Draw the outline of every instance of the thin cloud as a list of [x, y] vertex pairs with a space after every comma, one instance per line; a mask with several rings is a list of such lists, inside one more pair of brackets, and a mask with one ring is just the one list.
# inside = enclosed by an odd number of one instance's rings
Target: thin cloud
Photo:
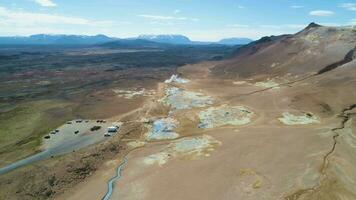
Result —
[[193, 21], [195, 22], [200, 20], [196, 18], [181, 17], [171, 16], [155, 15], [141, 14], [137, 16], [140, 17], [155, 21], [186, 21], [188, 20]]
[[174, 14], [178, 14], [182, 11], [178, 9], [177, 9], [175, 11], [174, 9]]
[[354, 19], [352, 19], [350, 23], [352, 25], [356, 25], [356, 18]]
[[154, 15], [140, 14], [142, 15], [138, 15], [139, 17], [155, 20], [186, 20], [189, 18], [183, 17], [178, 17], [170, 16]]
[[288, 29], [292, 29], [299, 30], [304, 28], [308, 25], [304, 24], [282, 24], [280, 25], [262, 25], [258, 26], [261, 28], [268, 29], [284, 29], [284, 30]]
[[272, 30], [300, 30], [306, 27], [308, 25], [304, 24], [268, 24], [264, 24], [253, 26], [241, 24], [229, 24], [225, 26], [231, 29], [242, 30], [267, 30], [265, 29]]
[[262, 28], [269, 29], [280, 29], [283, 27], [280, 25], [261, 25], [258, 27]]
[[340, 26], [344, 26], [347, 24], [343, 24], [331, 22], [323, 22], [321, 23], [320, 24], [320, 25], [332, 27]]
[[347, 9], [347, 10], [356, 11], [356, 3], [342, 3], [344, 4], [340, 4], [339, 7]]
[[190, 30], [186, 32], [181, 33], [188, 36], [193, 40], [210, 41], [216, 41], [222, 38], [237, 37], [244, 37], [254, 39], [258, 39], [264, 36], [269, 35], [294, 34], [302, 29], [297, 29], [294, 25], [288, 24], [283, 25], [261, 25], [251, 26], [247, 28], [234, 28], [225, 26], [225, 28], [221, 27], [222, 28], [203, 29], [197, 30]]
[[311, 11], [309, 14], [312, 16], [324, 17], [328, 17], [331, 16], [335, 14], [333, 11], [325, 10], [313, 10], [315, 11]]
[[51, 0], [34, 0], [35, 2], [41, 6], [46, 7], [54, 7], [58, 5]]
[[[132, 26], [129, 21], [96, 20], [73, 16], [70, 16], [40, 13], [36, 12], [32, 12], [24, 10], [12, 9], [0, 6], [0, 35], [7, 36], [26, 36], [30, 35], [43, 33], [44, 34], [80, 34], [93, 35], [100, 34], [113, 35], [117, 34], [121, 31], [123, 27], [128, 26]], [[130, 33], [131, 36], [135, 33]]]
[[285, 27], [292, 29], [302, 29], [306, 27], [308, 25], [304, 24], [286, 24]]
[[177, 24], [171, 21], [151, 21], [149, 22], [151, 25], [166, 26], [174, 26]]
[[246, 8], [244, 7], [246, 6], [238, 5], [237, 4], [237, 8], [242, 9]]
[[34, 25], [49, 25], [53, 24], [58, 25], [64, 24], [71, 25], [111, 25], [115, 22], [111, 21], [101, 21], [91, 20], [79, 17], [70, 17], [61, 15], [49, 14], [30, 12], [19, 10], [11, 10], [4, 7], [0, 7], [0, 20], [2, 24], [23, 25], [29, 26]]
[[249, 28], [249, 25], [241, 24], [229, 24], [225, 26], [228, 26], [226, 27], [235, 28]]
[[289, 7], [295, 9], [304, 8], [304, 6], [298, 5], [294, 5], [292, 6]]

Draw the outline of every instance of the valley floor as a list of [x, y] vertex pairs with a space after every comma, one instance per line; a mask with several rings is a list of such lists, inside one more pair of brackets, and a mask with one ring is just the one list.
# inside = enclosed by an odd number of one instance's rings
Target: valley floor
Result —
[[245, 79], [226, 79], [214, 77], [210, 70], [214, 66], [213, 62], [183, 66], [179, 71], [184, 79], [176, 77], [158, 85], [155, 95], [147, 100], [142, 108], [124, 117], [127, 123], [136, 123], [136, 134], [121, 134], [119, 143], [125, 147], [125, 151], [102, 164], [92, 176], [55, 198], [59, 199], [102, 199], [108, 191], [107, 183], [118, 171], [119, 175], [113, 185], [113, 192], [106, 199], [163, 199], [247, 199], [284, 199], [288, 200], [305, 199], [356, 199], [356, 192], [354, 186], [356, 179], [355, 162], [355, 124], [354, 120], [356, 95], [354, 91], [356, 72], [353, 68], [355, 62], [322, 75], [307, 74], [303, 77], [287, 76], [261, 81], [260, 77]]

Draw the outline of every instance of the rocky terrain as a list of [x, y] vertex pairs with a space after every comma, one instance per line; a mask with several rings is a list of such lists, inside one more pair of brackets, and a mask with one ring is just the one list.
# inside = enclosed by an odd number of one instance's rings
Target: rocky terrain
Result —
[[[355, 157], [356, 67], [356, 32], [354, 27], [325, 27], [312, 23], [303, 30], [293, 35], [265, 37], [236, 50], [231, 58], [220, 61], [208, 61], [179, 67], [175, 75], [165, 81], [160, 82], [145, 96], [146, 92], [141, 90], [116, 90], [117, 94], [129, 101], [132, 96], [144, 95], [143, 102], [129, 112], [110, 118], [110, 120], [122, 123], [122, 129], [110, 140], [64, 156], [55, 157], [12, 172], [0, 177], [0, 198], [9, 199], [151, 199], [239, 199], [254, 200], [258, 199], [311, 200], [351, 200], [356, 199], [356, 190], [353, 184], [356, 180]], [[14, 177], [24, 177], [20, 181]]]

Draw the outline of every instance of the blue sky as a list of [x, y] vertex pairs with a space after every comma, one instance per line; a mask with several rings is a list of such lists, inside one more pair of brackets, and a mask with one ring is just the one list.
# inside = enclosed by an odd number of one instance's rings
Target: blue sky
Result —
[[122, 38], [136, 36], [142, 34], [183, 34], [194, 40], [213, 41], [229, 37], [246, 37], [257, 39], [263, 36], [297, 32], [311, 22], [316, 22], [321, 24], [333, 26], [340, 25], [356, 25], [356, 0], [0, 0], [0, 35], [4, 36], [13, 35], [28, 35], [40, 33], [59, 34], [84, 34], [88, 35], [103, 34]]

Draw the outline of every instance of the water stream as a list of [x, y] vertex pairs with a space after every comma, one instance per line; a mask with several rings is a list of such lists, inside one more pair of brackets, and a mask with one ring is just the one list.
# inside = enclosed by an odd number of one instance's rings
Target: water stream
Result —
[[117, 168], [115, 176], [110, 179], [107, 184], [108, 185], [108, 189], [105, 195], [102, 199], [103, 200], [109, 200], [112, 195], [113, 189], [113, 187], [116, 181], [121, 178], [121, 171], [122, 171], [124, 166], [126, 165], [128, 161], [127, 157], [126, 155], [123, 159], [123, 161]]

